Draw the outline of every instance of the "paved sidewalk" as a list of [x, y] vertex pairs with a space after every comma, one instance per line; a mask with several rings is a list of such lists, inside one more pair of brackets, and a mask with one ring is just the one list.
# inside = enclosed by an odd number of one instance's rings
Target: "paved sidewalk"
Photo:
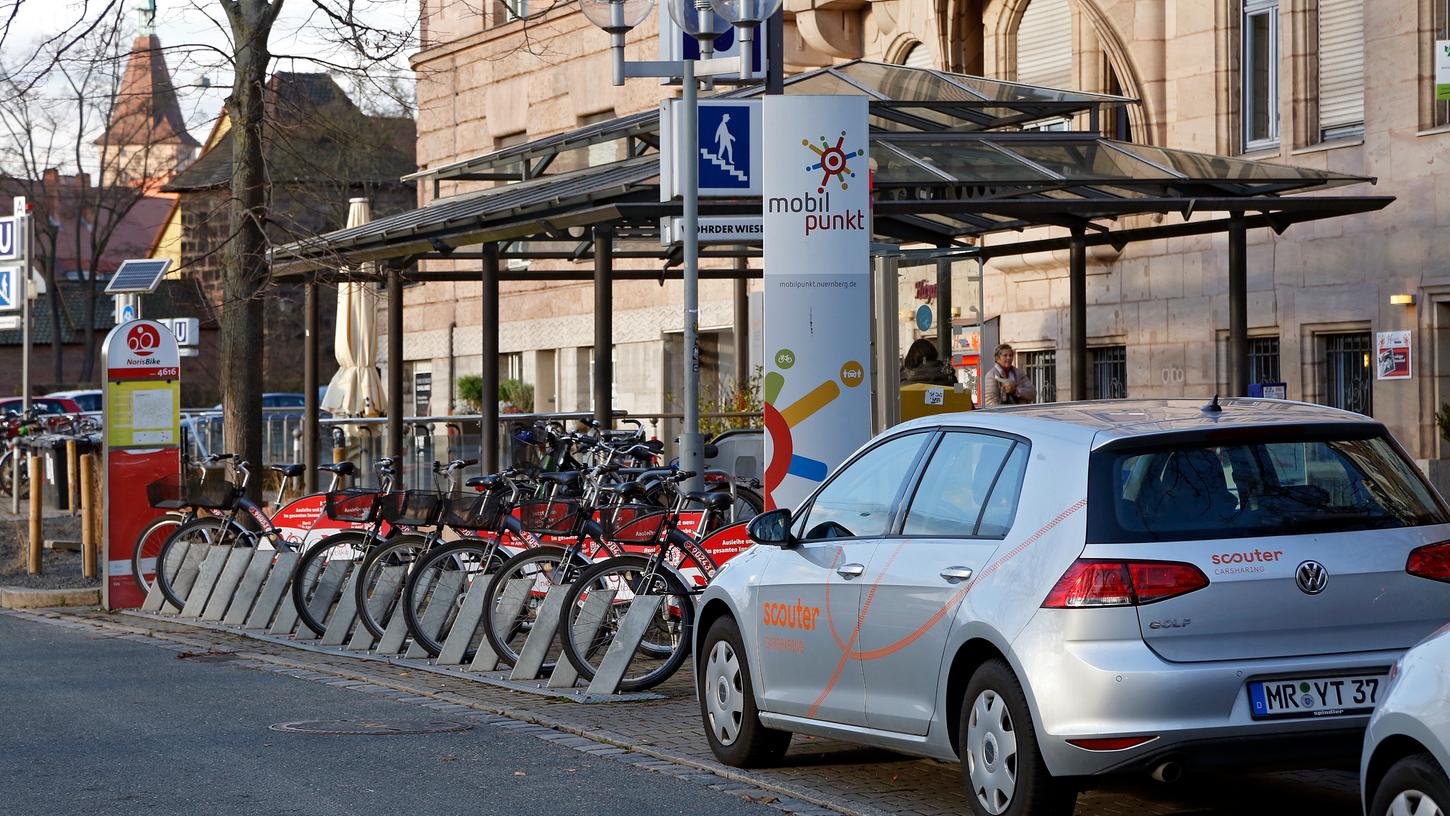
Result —
[[[464, 706], [548, 728], [561, 739], [574, 735], [621, 748], [686, 774], [708, 772], [745, 788], [770, 791], [777, 809], [808, 814], [826, 809], [864, 816], [883, 814], [932, 815], [969, 813], [958, 766], [830, 741], [797, 737], [783, 767], [744, 772], [715, 763], [702, 736], [688, 668], [658, 690], [666, 700], [583, 705], [553, 698], [524, 694], [397, 665], [313, 652], [175, 622], [107, 614], [94, 610], [49, 610], [42, 613], [11, 613], [64, 625], [98, 627], [149, 640], [163, 647], [234, 653], [237, 658], [319, 682], [352, 683], [355, 689], [401, 694], [404, 698]], [[1081, 794], [1077, 813], [1092, 816], [1150, 816], [1185, 812], [1245, 815], [1304, 811], [1331, 816], [1358, 814], [1357, 785], [1352, 772], [1316, 771], [1303, 773], [1218, 776], [1190, 780], [1171, 786], [1139, 781], [1113, 783], [1111, 787]]]

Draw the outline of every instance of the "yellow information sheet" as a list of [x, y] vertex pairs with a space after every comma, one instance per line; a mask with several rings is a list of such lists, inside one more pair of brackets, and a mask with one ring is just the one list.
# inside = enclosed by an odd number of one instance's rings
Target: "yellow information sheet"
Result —
[[112, 447], [172, 446], [178, 444], [179, 412], [179, 381], [112, 381], [107, 383], [106, 404], [107, 408], [105, 424], [108, 445]]

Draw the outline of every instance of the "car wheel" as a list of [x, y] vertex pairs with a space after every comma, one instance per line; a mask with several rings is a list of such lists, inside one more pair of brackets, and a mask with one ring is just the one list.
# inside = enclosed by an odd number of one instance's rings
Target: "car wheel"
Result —
[[981, 816], [1053, 816], [1073, 813], [1077, 792], [1067, 783], [1051, 776], [1042, 759], [1029, 709], [1017, 678], [1005, 661], [993, 659], [983, 664], [971, 676], [961, 706], [958, 736], [963, 778], [973, 812]]
[[1450, 810], [1450, 781], [1432, 756], [1422, 753], [1403, 758], [1390, 767], [1377, 788], [1369, 812], [1370, 816], [1445, 816]]
[[791, 739], [791, 733], [765, 727], [759, 720], [746, 656], [738, 626], [728, 615], [713, 622], [703, 641], [699, 664], [697, 691], [707, 738], [713, 753], [724, 764], [736, 767], [762, 767], [775, 764], [785, 753]]

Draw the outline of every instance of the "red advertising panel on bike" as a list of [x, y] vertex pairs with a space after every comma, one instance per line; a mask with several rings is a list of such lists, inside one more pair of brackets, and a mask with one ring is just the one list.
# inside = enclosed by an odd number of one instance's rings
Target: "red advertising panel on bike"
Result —
[[165, 511], [152, 507], [148, 487], [180, 472], [179, 355], [172, 331], [154, 321], [140, 320], [120, 324], [105, 337], [102, 353], [106, 374], [104, 394], [105, 517], [103, 543], [106, 579], [103, 583], [103, 605], [108, 609], [140, 607], [146, 598], [132, 577], [131, 560], [141, 529]]

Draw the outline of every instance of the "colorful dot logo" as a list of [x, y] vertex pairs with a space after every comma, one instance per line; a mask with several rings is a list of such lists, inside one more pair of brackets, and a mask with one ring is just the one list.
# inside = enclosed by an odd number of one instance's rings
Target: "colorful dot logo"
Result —
[[849, 168], [849, 159], [865, 155], [865, 150], [846, 151], [843, 147], [847, 132], [842, 131], [834, 146], [830, 145], [825, 137], [821, 136], [819, 148], [806, 139], [802, 139], [802, 144], [818, 156], [818, 161], [805, 167], [809, 171], [821, 171], [823, 175], [818, 186], [818, 193], [824, 193], [827, 185], [833, 176], [837, 179], [841, 190], [848, 189], [847, 177], [855, 178], [855, 173]]
[[[765, 474], [766, 501], [767, 509], [774, 509], [773, 491], [790, 475], [816, 482], [824, 481], [829, 473], [828, 463], [796, 453], [793, 430], [838, 398], [842, 392], [841, 387], [854, 388], [862, 384], [866, 377], [864, 367], [859, 361], [849, 360], [840, 366], [839, 379], [827, 379], [787, 405], [780, 406], [779, 401], [787, 380], [779, 371], [768, 372], [764, 378], [764, 425], [772, 440], [773, 453]], [[788, 369], [796, 363], [796, 357], [791, 350], [782, 348], [773, 356], [779, 369]]]

